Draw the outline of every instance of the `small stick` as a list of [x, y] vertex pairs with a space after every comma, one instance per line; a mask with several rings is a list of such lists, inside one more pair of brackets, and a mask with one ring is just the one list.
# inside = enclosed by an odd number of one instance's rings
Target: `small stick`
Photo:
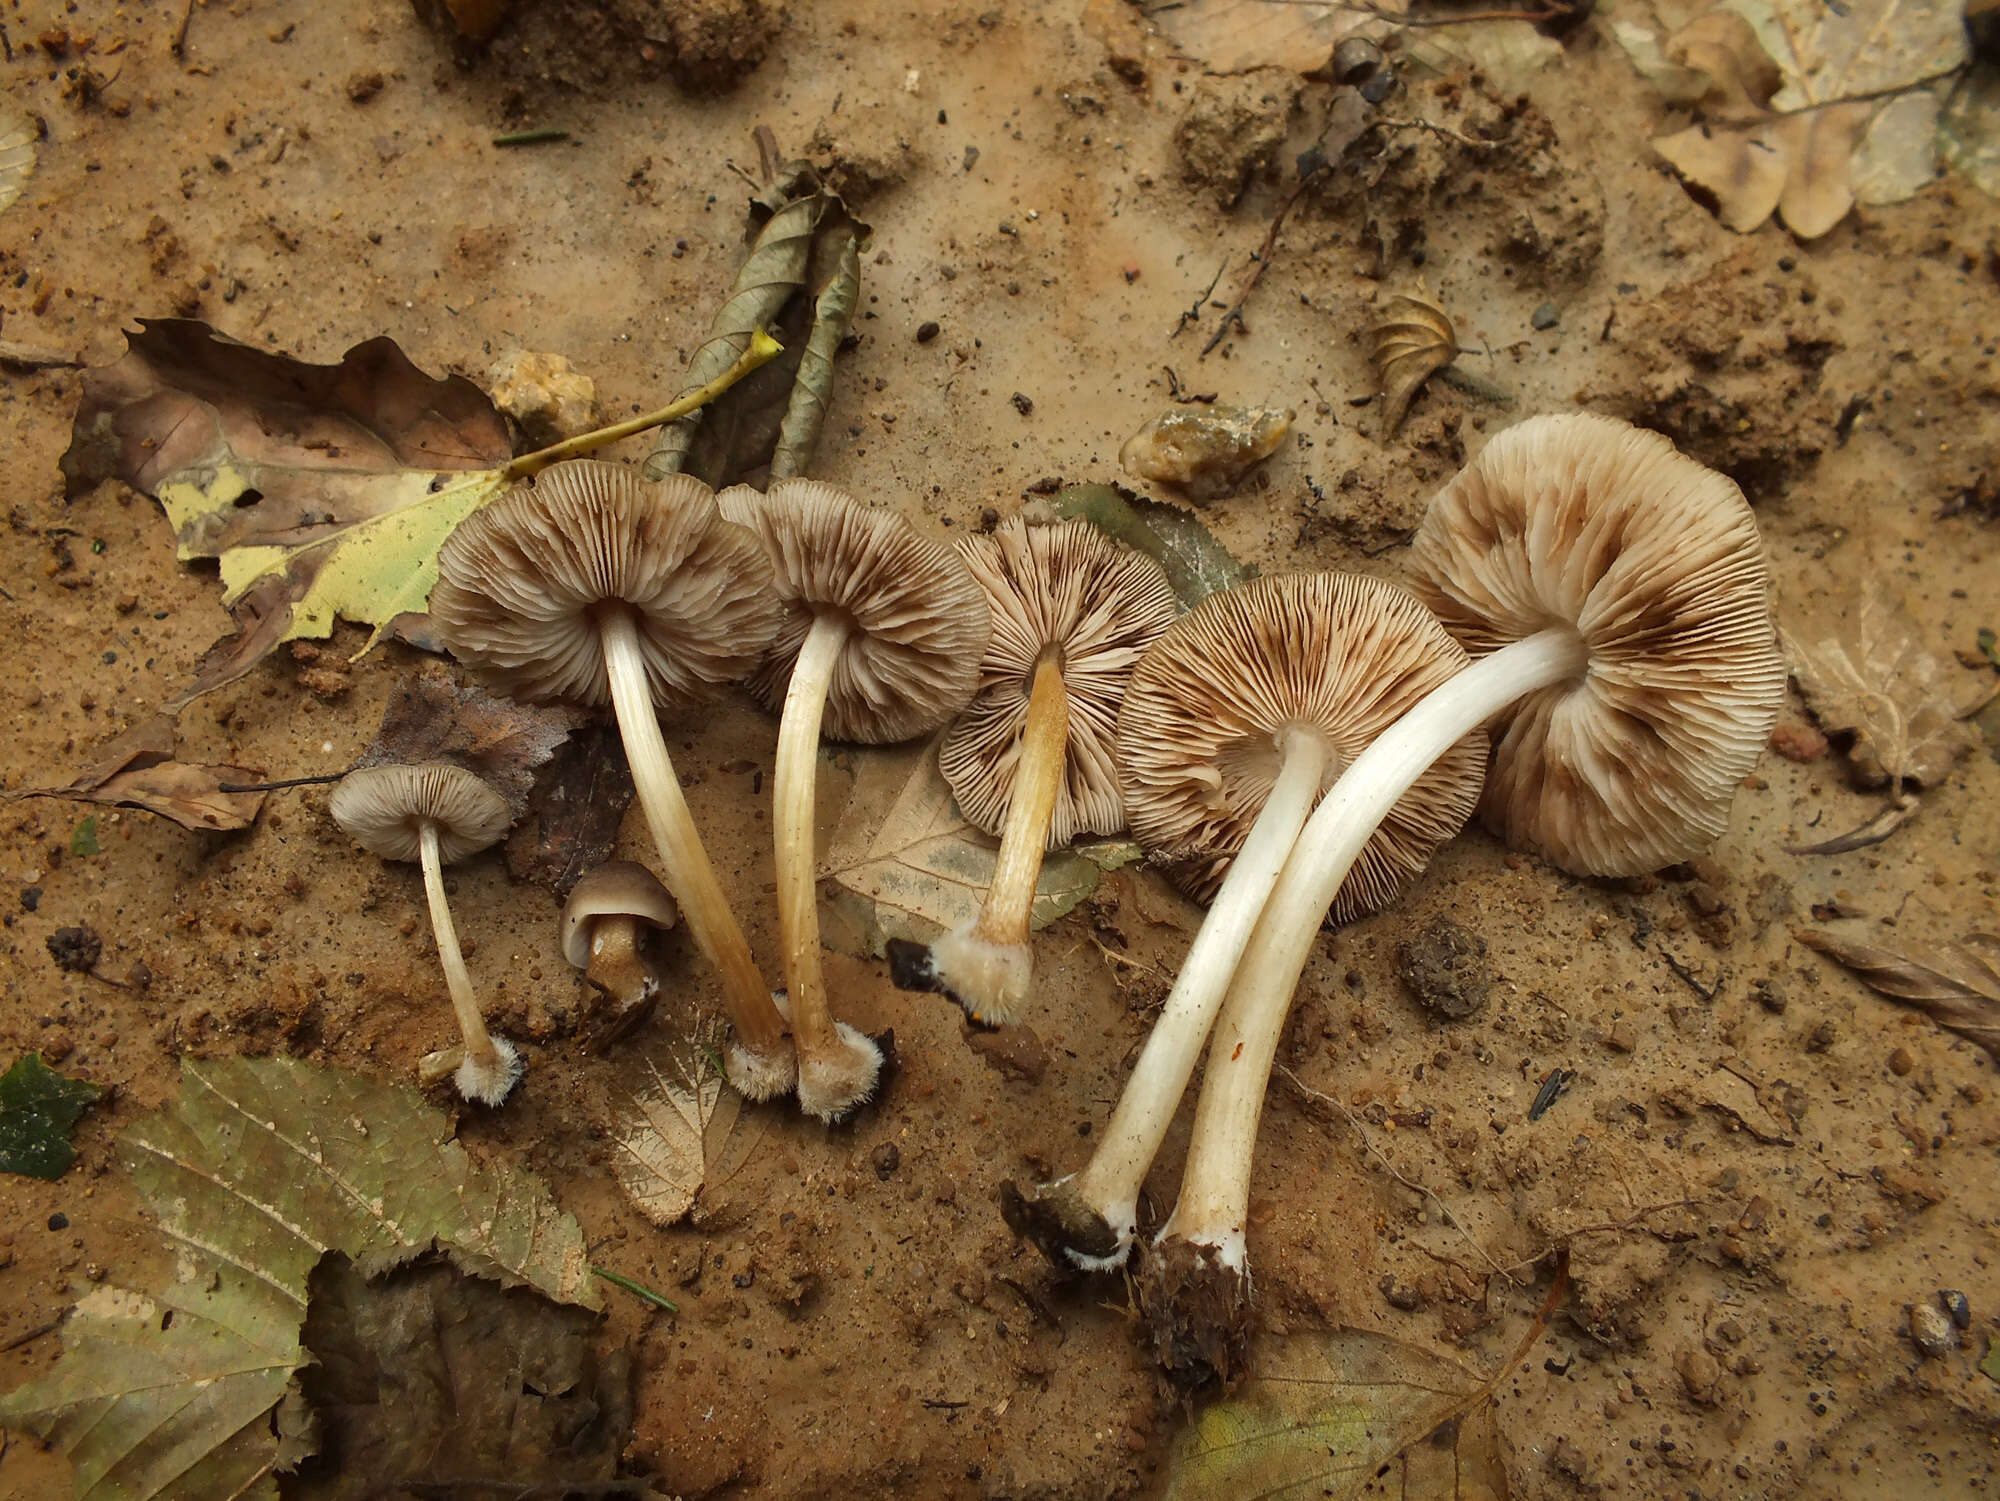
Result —
[[1214, 291], [1229, 263], [1229, 257], [1225, 256], [1208, 286], [1197, 298], [1190, 307], [1182, 312], [1171, 337], [1177, 336], [1190, 322], [1198, 322], [1203, 308]]
[[678, 1313], [679, 1309], [677, 1304], [634, 1280], [614, 1271], [592, 1264], [589, 1269], [593, 1275], [666, 1311]]
[[1323, 164], [1303, 177], [1279, 207], [1272, 220], [1252, 271], [1230, 308], [1225, 312], [1218, 328], [1201, 350], [1200, 357], [1205, 358], [1226, 336], [1232, 323], [1246, 335], [1248, 331], [1242, 316], [1243, 305], [1263, 274], [1274, 253], [1276, 239], [1286, 217], [1301, 195], [1327, 171], [1327, 165]]
[[196, 0], [186, 0], [181, 16], [170, 38], [170, 54], [177, 58], [184, 57], [187, 37]]
[[568, 141], [571, 135], [565, 128], [543, 127], [502, 134], [492, 138], [491, 144], [497, 148], [506, 148]]
[[342, 771], [260, 783], [217, 783], [217, 791], [230, 794], [273, 791], [308, 785], [316, 785], [337, 782], [344, 778], [353, 767]]

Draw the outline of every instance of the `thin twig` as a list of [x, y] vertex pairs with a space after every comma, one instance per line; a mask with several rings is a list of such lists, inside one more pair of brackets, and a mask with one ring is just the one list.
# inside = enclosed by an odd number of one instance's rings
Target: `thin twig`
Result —
[[59, 1316], [10, 1337], [4, 1342], [0, 1342], [0, 1354], [8, 1353], [59, 1328], [62, 1321]]
[[1656, 950], [1666, 962], [1675, 975], [1705, 1002], [1713, 1002], [1720, 989], [1720, 981], [1714, 988], [1704, 988], [1696, 978], [1691, 970], [1680, 962], [1676, 957], [1663, 946], [1659, 946]]
[[1418, 118], [1403, 120], [1382, 118], [1370, 122], [1375, 126], [1387, 129], [1422, 129], [1461, 145], [1477, 149], [1493, 149], [1510, 144], [1505, 140], [1484, 140], [1472, 137], [1434, 122]]
[[668, 1312], [679, 1312], [678, 1305], [662, 1295], [624, 1275], [593, 1264], [589, 1269], [593, 1275], [642, 1299]]
[[218, 782], [217, 787], [218, 792], [235, 794], [281, 790], [300, 786], [325, 784], [339, 781], [348, 774], [347, 770], [261, 783], [238, 783]]
[[1225, 256], [1209, 284], [1188, 309], [1183, 311], [1170, 338], [1176, 336], [1191, 322], [1198, 322], [1203, 309], [1225, 271], [1229, 262], [1229, 257]]
[[177, 58], [184, 58], [187, 35], [190, 27], [196, 0], [186, 0], [181, 16], [170, 38], [170, 54]]
[[1300, 196], [1328, 170], [1328, 165], [1323, 165], [1303, 176], [1275, 213], [1250, 275], [1240, 290], [1233, 304], [1228, 308], [1215, 332], [1201, 350], [1200, 357], [1205, 358], [1227, 335], [1232, 323], [1247, 335], [1248, 330], [1242, 316], [1243, 304], [1260, 279], [1274, 252], [1276, 239], [1287, 215]]

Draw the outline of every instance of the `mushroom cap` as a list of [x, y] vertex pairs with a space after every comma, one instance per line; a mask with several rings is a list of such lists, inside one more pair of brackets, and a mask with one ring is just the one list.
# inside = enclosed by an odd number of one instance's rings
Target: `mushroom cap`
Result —
[[953, 550], [922, 536], [896, 511], [868, 507], [834, 485], [786, 478], [762, 494], [747, 486], [734, 486], [717, 496], [722, 515], [758, 535], [772, 564], [785, 618], [748, 687], [769, 710], [782, 710], [796, 658], [817, 615], [840, 611], [854, 628], [842, 647], [827, 693], [822, 727], [825, 738], [873, 744], [893, 743], [934, 731], [971, 698], [991, 624], [985, 597]]
[[606, 916], [631, 916], [661, 929], [672, 929], [679, 921], [679, 908], [669, 891], [650, 870], [634, 861], [608, 861], [585, 872], [573, 887], [561, 917], [561, 946], [568, 964], [583, 969], [590, 960], [590, 926], [593, 919]]
[[1495, 740], [1480, 811], [1487, 826], [1513, 846], [1534, 848], [1568, 871], [1596, 875], [1633, 875], [1686, 859], [1722, 833], [1733, 792], [1766, 743], [1784, 692], [1786, 673], [1770, 604], [1770, 585], [1755, 517], [1734, 482], [1680, 453], [1661, 435], [1598, 415], [1536, 417], [1506, 430], [1433, 499], [1413, 541], [1414, 589], [1475, 658], [1558, 623], [1576, 627], [1590, 658], [1582, 678], [1529, 694], [1489, 727]]
[[441, 858], [446, 865], [490, 847], [513, 822], [512, 810], [501, 795], [472, 772], [446, 761], [412, 764], [388, 764], [350, 771], [329, 798], [328, 809], [339, 826], [368, 851], [391, 860], [414, 861], [421, 858], [421, 828], [426, 821], [437, 823]]
[[652, 697], [663, 708], [685, 707], [753, 671], [782, 619], [768, 561], [756, 538], [722, 518], [709, 489], [693, 477], [675, 474], [654, 485], [623, 465], [568, 459], [461, 522], [441, 547], [429, 612], [453, 654], [497, 690], [528, 701], [564, 700], [599, 707], [610, 697], [597, 620], [608, 602], [621, 601], [634, 611]]
[[[1369, 743], [1424, 696], [1468, 665], [1467, 655], [1415, 596], [1393, 584], [1353, 574], [1323, 572], [1261, 578], [1210, 596], [1161, 635], [1133, 673], [1118, 722], [1118, 765], [1129, 825], [1139, 842], [1166, 856], [1166, 873], [1199, 901], [1211, 900], [1271, 791], [1281, 762], [1279, 737], [1287, 728], [1317, 733], [1329, 752], [1321, 793]], [[1483, 730], [1456, 742], [1396, 803], [1356, 860], [1330, 910], [1336, 923], [1379, 909], [1427, 865], [1438, 845], [1458, 832], [1477, 806], [1488, 747]]]
[[1179, 613], [1178, 602], [1161, 566], [1082, 520], [1031, 526], [1016, 517], [986, 536], [969, 537], [960, 545], [965, 561], [987, 596], [994, 624], [980, 668], [978, 695], [948, 730], [939, 749], [939, 766], [967, 820], [990, 833], [998, 833], [1010, 798], [1036, 665], [1045, 650], [1060, 650], [1069, 716], [1064, 774], [1048, 832], [1047, 848], [1061, 849], [1080, 833], [1113, 834], [1125, 825], [1112, 747], [1117, 715], [1132, 667]]

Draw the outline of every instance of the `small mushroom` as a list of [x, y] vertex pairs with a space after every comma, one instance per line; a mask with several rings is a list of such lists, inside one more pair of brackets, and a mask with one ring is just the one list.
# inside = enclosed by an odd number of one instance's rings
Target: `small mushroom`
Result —
[[1667, 439], [1611, 419], [1580, 414], [1532, 419], [1502, 433], [1432, 501], [1413, 544], [1416, 590], [1476, 661], [1425, 696], [1348, 766], [1308, 819], [1240, 962], [1212, 1036], [1179, 1200], [1158, 1241], [1153, 1299], [1163, 1339], [1187, 1341], [1227, 1366], [1241, 1351], [1249, 1289], [1245, 1240], [1252, 1155], [1270, 1070], [1293, 992], [1325, 912], [1388, 808], [1437, 756], [1485, 724], [1494, 745], [1481, 805], [1489, 826], [1575, 874], [1630, 874], [1694, 856], [1719, 833], [1736, 787], [1765, 744], [1786, 685], [1757, 522], [1734, 483], [1679, 453]]
[[[1322, 573], [1264, 578], [1210, 597], [1174, 624], [1147, 652], [1130, 680], [1117, 726], [1120, 783], [1132, 833], [1152, 851], [1170, 856], [1182, 882], [1213, 902], [1088, 1166], [1011, 1203], [1010, 1219], [1059, 1263], [1095, 1271], [1122, 1265], [1133, 1239], [1140, 1188], [1178, 1107], [1234, 970], [1287, 856], [1319, 796], [1374, 738], [1424, 695], [1467, 666], [1467, 656], [1415, 597], [1399, 587], [1357, 575]], [[1385, 819], [1342, 886], [1333, 913], [1342, 921], [1382, 907], [1470, 817], [1477, 801], [1488, 742], [1475, 726], [1414, 784]]]
[[892, 974], [902, 988], [942, 991], [982, 1024], [1004, 1025], [1018, 1019], [1032, 985], [1031, 915], [1045, 850], [1064, 848], [1079, 832], [1113, 833], [1125, 822], [1111, 746], [1126, 680], [1142, 653], [1174, 619], [1179, 606], [1160, 565], [1080, 520], [1031, 527], [1018, 518], [962, 544], [964, 557], [992, 607], [992, 631], [980, 669], [978, 696], [947, 732], [939, 750], [940, 769], [968, 821], [1001, 839], [994, 872], [980, 916], [925, 947], [898, 939], [889, 945]]
[[626, 1035], [646, 1019], [657, 1002], [661, 977], [653, 936], [677, 925], [680, 910], [669, 892], [649, 869], [632, 861], [609, 861], [586, 872], [572, 889], [561, 918], [561, 946], [567, 962], [582, 971], [606, 1001], [607, 1013], [592, 1029], [594, 1045], [603, 1047]]
[[754, 670], [781, 622], [769, 564], [755, 537], [722, 518], [707, 486], [678, 473], [655, 485], [622, 466], [587, 460], [561, 461], [463, 521], [441, 547], [430, 615], [449, 650], [491, 686], [523, 700], [613, 705], [637, 792], [666, 875], [698, 946], [720, 973], [735, 1037], [723, 1060], [730, 1084], [752, 1099], [768, 1099], [793, 1088], [797, 1067], [787, 1025], [758, 969], [681, 792], [659, 723], [659, 708], [682, 709]]
[[822, 967], [816, 892], [815, 793], [820, 737], [881, 745], [938, 729], [970, 699], [990, 627], [989, 611], [978, 586], [950, 548], [922, 537], [897, 511], [866, 507], [834, 486], [791, 478], [773, 483], [766, 494], [735, 486], [718, 497], [724, 515], [758, 535], [769, 555], [786, 620], [750, 687], [768, 707], [782, 709], [773, 781], [773, 810], [778, 906], [785, 979], [798, 1061], [798, 1096], [801, 1109], [828, 1122], [843, 1118], [873, 1094], [883, 1061], [878, 1044], [831, 1013]]
[[436, 943], [462, 1038], [463, 1056], [452, 1075], [460, 1095], [469, 1101], [491, 1106], [502, 1102], [523, 1073], [523, 1064], [512, 1042], [487, 1030], [457, 937], [444, 886], [441, 868], [489, 847], [501, 837], [514, 819], [504, 798], [472, 772], [447, 762], [380, 765], [349, 772], [329, 798], [329, 812], [342, 829], [369, 851], [389, 860], [420, 861]]

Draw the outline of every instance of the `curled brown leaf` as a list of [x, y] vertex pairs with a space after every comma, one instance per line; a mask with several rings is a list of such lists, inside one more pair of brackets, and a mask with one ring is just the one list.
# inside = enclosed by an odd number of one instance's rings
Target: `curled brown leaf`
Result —
[[1996, 1060], [2000, 1060], [2000, 934], [1970, 932], [1960, 942], [1936, 946], [1918, 945], [1901, 952], [1811, 929], [1794, 928], [1797, 940], [1844, 966], [1876, 992], [1921, 1011], [1938, 1023], [1985, 1048]]
[[159, 715], [124, 732], [102, 748], [94, 762], [64, 787], [10, 792], [7, 798], [45, 797], [146, 811], [196, 831], [225, 832], [247, 828], [255, 821], [266, 794], [222, 789], [257, 780], [258, 773], [238, 766], [189, 764], [174, 760], [175, 738], [172, 718]]

